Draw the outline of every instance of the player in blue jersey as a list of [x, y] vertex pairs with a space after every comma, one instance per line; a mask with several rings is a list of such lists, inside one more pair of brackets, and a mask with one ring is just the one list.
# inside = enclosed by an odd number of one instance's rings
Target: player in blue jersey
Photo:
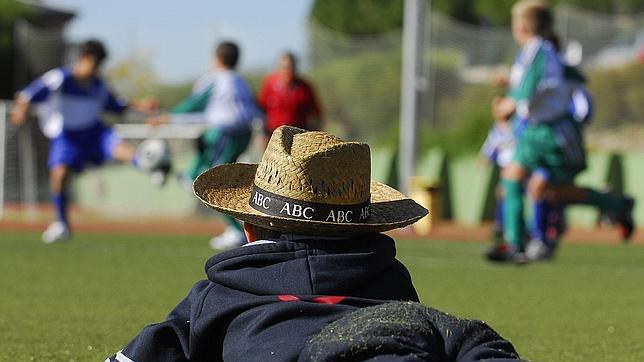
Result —
[[21, 125], [27, 120], [30, 107], [34, 104], [38, 105], [41, 127], [45, 135], [51, 139], [48, 160], [50, 187], [52, 193], [56, 219], [43, 233], [42, 239], [46, 244], [71, 238], [71, 232], [67, 212], [68, 201], [66, 195], [66, 186], [73, 173], [82, 171], [88, 162], [97, 165], [112, 159], [137, 165], [136, 151], [133, 146], [121, 140], [110, 127], [103, 123], [100, 117], [103, 110], [121, 114], [130, 107], [138, 111], [152, 111], [156, 106], [156, 101], [146, 100], [128, 102], [115, 96], [100, 75], [101, 66], [107, 57], [107, 53], [102, 43], [96, 40], [88, 40], [80, 45], [78, 57], [72, 66], [52, 69], [34, 81], [18, 93], [11, 114], [11, 119], [14, 124]]
[[[205, 123], [207, 128], [197, 141], [197, 152], [189, 169], [186, 174], [186, 178], [192, 181], [203, 172], [217, 165], [235, 162], [248, 147], [251, 139], [251, 126], [254, 119], [262, 116], [255, 102], [255, 96], [236, 69], [240, 53], [238, 46], [232, 42], [222, 42], [215, 49], [213, 69], [196, 82], [190, 95], [174, 107], [170, 114], [152, 119], [148, 123], [155, 125], [166, 123]], [[222, 214], [228, 226], [225, 232], [209, 241], [212, 248], [224, 249], [245, 244], [246, 240], [241, 224], [232, 217]]]

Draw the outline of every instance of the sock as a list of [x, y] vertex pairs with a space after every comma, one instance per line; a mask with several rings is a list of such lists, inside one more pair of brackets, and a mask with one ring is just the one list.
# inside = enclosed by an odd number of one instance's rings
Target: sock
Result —
[[561, 205], [549, 204], [548, 211], [546, 215], [546, 237], [550, 246], [556, 246], [559, 240], [564, 233], [566, 228], [565, 221], [565, 214], [564, 207]]
[[547, 217], [549, 213], [549, 205], [546, 201], [542, 200], [534, 200], [533, 204], [532, 227], [532, 237], [539, 240], [547, 242]]
[[523, 192], [521, 183], [517, 181], [507, 180], [502, 180], [502, 185], [505, 191], [504, 204], [504, 216], [503, 220], [504, 224], [504, 231], [507, 242], [516, 247], [519, 248], [523, 245], [523, 238], [525, 227], [523, 215]]
[[495, 213], [495, 231], [503, 231], [504, 226], [503, 222], [504, 214], [504, 210], [503, 206], [504, 204], [504, 200], [502, 197], [501, 199], [497, 200], [496, 204]]
[[67, 212], [67, 203], [66, 194], [62, 193], [55, 193], [53, 197], [53, 202], [55, 210], [57, 220], [62, 222], [66, 225], [68, 225]]
[[593, 206], [597, 207], [602, 211], [610, 213], [614, 213], [619, 212], [623, 204], [622, 198], [612, 193], [605, 193], [599, 192], [593, 189], [586, 189], [588, 195], [587, 199], [587, 203]]

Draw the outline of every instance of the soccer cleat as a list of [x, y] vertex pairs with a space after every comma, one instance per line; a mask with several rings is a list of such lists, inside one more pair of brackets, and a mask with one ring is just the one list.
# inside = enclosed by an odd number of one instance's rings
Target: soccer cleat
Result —
[[554, 256], [555, 247], [547, 244], [543, 241], [539, 239], [533, 239], [528, 243], [526, 247], [525, 256], [529, 261], [544, 260], [548, 260], [553, 258]]
[[163, 187], [166, 183], [168, 179], [168, 176], [171, 170], [171, 166], [172, 165], [168, 164], [160, 167], [152, 171], [150, 175], [151, 179], [151, 181], [155, 186], [159, 187]]
[[525, 253], [520, 251], [514, 246], [507, 243], [502, 243], [492, 247], [486, 251], [484, 255], [489, 261], [496, 262], [510, 262], [518, 264], [524, 264], [530, 261], [526, 258]]
[[247, 241], [245, 236], [243, 233], [232, 227], [229, 227], [220, 235], [212, 238], [209, 243], [212, 249], [221, 250], [229, 249], [237, 247], [244, 245]]
[[632, 197], [624, 197], [624, 204], [623, 208], [616, 218], [615, 221], [619, 226], [620, 235], [622, 239], [622, 241], [626, 243], [630, 241], [635, 229], [635, 226], [632, 214], [634, 209], [635, 201]]
[[42, 241], [47, 244], [59, 242], [67, 240], [71, 238], [71, 233], [69, 227], [64, 223], [60, 221], [55, 221], [49, 225], [42, 235]]

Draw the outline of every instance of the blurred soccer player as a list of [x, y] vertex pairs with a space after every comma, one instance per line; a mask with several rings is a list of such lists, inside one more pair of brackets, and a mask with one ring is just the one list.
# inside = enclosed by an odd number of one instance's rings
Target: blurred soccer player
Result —
[[[506, 121], [514, 117], [522, 127], [512, 162], [502, 172], [502, 183], [504, 191], [503, 220], [506, 243], [501, 244], [485, 254], [492, 261], [524, 261], [525, 257], [522, 252], [524, 248], [523, 183], [530, 175], [538, 172], [544, 175], [542, 182], [533, 182], [527, 190], [533, 199], [539, 201], [557, 193], [553, 191], [546, 193], [547, 185], [565, 185], [571, 188], [574, 177], [586, 167], [586, 156], [579, 122], [575, 120], [569, 109], [571, 89], [565, 85], [564, 69], [555, 48], [546, 35], [552, 28], [552, 14], [544, 4], [538, 1], [523, 0], [513, 5], [512, 22], [512, 31], [514, 39], [521, 48], [512, 70], [509, 96], [494, 99], [493, 114], [496, 120]], [[559, 193], [559, 201], [565, 203], [581, 203], [595, 206], [607, 212], [622, 228], [622, 238], [630, 238], [634, 227], [632, 217], [633, 200], [609, 193], [603, 193], [587, 188], [575, 188], [578, 192]]]
[[99, 165], [112, 159], [137, 165], [135, 148], [117, 137], [112, 128], [104, 124], [100, 117], [102, 111], [122, 113], [129, 107], [142, 111], [148, 111], [157, 106], [154, 100], [146, 100], [127, 102], [115, 96], [100, 75], [101, 66], [107, 57], [107, 52], [101, 42], [96, 40], [88, 40], [80, 45], [78, 58], [71, 67], [60, 67], [49, 71], [34, 81], [18, 93], [11, 114], [11, 121], [17, 125], [23, 124], [28, 118], [28, 110], [33, 103], [41, 105], [40, 123], [43, 131], [47, 137], [51, 138], [48, 161], [50, 184], [57, 219], [43, 232], [42, 239], [46, 244], [71, 238], [71, 231], [67, 213], [66, 185], [72, 173], [82, 171], [87, 162]]
[[[240, 54], [238, 46], [231, 42], [222, 42], [216, 47], [213, 70], [199, 79], [194, 85], [192, 94], [175, 106], [170, 115], [152, 119], [148, 123], [155, 125], [165, 123], [207, 123], [208, 129], [198, 138], [197, 147], [198, 151], [186, 176], [192, 181], [200, 174], [212, 167], [223, 164], [232, 163], [246, 150], [250, 142], [252, 132], [251, 127], [253, 120], [261, 115], [255, 103], [253, 94], [246, 83], [236, 70]], [[222, 215], [229, 226], [223, 234], [210, 240], [210, 246], [216, 249], [224, 249], [240, 245], [246, 242], [241, 224], [228, 215]]]

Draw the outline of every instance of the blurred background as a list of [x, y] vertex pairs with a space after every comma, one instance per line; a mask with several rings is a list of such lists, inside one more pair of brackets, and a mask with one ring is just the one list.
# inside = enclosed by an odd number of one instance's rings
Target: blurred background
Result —
[[[214, 2], [203, 0], [184, 3], [60, 0], [38, 1], [0, 0], [0, 201], [2, 219], [38, 222], [51, 218], [39, 205], [49, 200], [46, 163], [47, 141], [34, 122], [18, 130], [7, 121], [6, 113], [15, 92], [43, 72], [72, 60], [77, 43], [91, 36], [104, 40], [111, 54], [104, 73], [116, 92], [131, 98], [155, 96], [166, 110], [188, 94], [195, 79], [209, 69], [215, 43], [230, 38], [242, 47], [241, 72], [256, 91], [264, 75], [275, 67], [280, 52], [292, 49], [301, 59], [303, 73], [316, 89], [324, 111], [324, 128], [347, 139], [366, 141], [372, 145], [373, 177], [395, 186], [400, 184], [398, 168], [402, 57], [403, 0], [290, 0], [270, 3], [259, 1]], [[509, 27], [512, 1], [431, 0], [426, 2], [420, 49], [421, 64], [415, 87], [419, 97], [415, 189], [429, 197], [435, 220], [450, 220], [462, 226], [477, 226], [491, 217], [498, 170], [479, 162], [478, 152], [493, 121], [489, 111], [491, 99], [500, 92], [490, 81], [497, 74], [508, 71], [516, 51]], [[644, 0], [562, 0], [549, 2], [555, 9], [556, 27], [569, 61], [578, 64], [588, 78], [588, 87], [595, 100], [595, 117], [587, 132], [587, 145], [591, 152], [589, 169], [577, 179], [581, 184], [631, 193], [644, 201], [644, 191], [639, 186], [644, 174]], [[74, 184], [75, 215], [73, 220], [100, 219], [191, 217], [200, 210], [194, 197], [175, 182], [156, 190], [145, 177], [126, 166], [116, 165], [84, 173]], [[124, 118], [110, 118], [121, 135], [135, 143], [146, 138], [162, 137], [170, 140], [177, 168], [185, 167], [191, 155], [194, 132], [176, 132], [170, 135], [144, 126], [127, 126], [145, 120], [135, 113]], [[600, 216], [590, 209], [570, 208], [570, 223], [594, 228]], [[262, 151], [258, 141], [244, 159], [255, 162]], [[644, 223], [642, 201], [636, 210], [637, 222]]]

